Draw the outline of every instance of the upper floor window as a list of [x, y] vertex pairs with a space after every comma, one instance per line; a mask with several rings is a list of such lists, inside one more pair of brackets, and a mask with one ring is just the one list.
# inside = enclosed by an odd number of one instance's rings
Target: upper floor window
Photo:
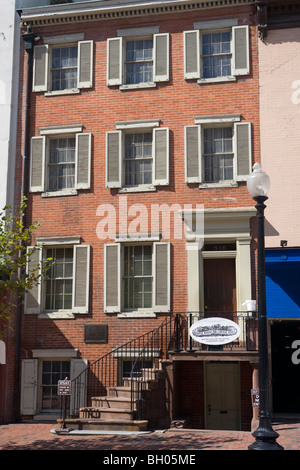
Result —
[[89, 287], [90, 245], [80, 245], [80, 237], [62, 237], [60, 238], [43, 238], [38, 240], [43, 246], [38, 245], [38, 248], [30, 259], [27, 267], [28, 271], [38, 264], [42, 266], [43, 259], [48, 258], [52, 258], [53, 262], [45, 275], [41, 277], [41, 281], [29, 291], [25, 294], [25, 313], [34, 313], [43, 314], [49, 317], [61, 316], [59, 317], [71, 316], [75, 313], [88, 313]]
[[47, 127], [40, 129], [41, 136], [31, 137], [30, 175], [30, 192], [41, 192], [45, 195], [59, 195], [76, 194], [78, 189], [90, 189], [91, 157], [91, 133], [81, 133], [82, 126], [77, 126]]
[[52, 139], [50, 141], [50, 147], [48, 168], [49, 180], [49, 191], [56, 191], [69, 188], [75, 188], [75, 157], [76, 141], [75, 137], [68, 138]]
[[63, 90], [68, 89], [77, 88], [78, 60], [78, 46], [73, 46], [69, 47], [52, 48], [51, 81], [52, 85], [51, 90]]
[[232, 136], [233, 138], [232, 126], [228, 127], [204, 128], [203, 131], [204, 146], [203, 144], [204, 170], [204, 180], [209, 183], [214, 182], [233, 180], [233, 147]]
[[221, 32], [206, 34], [202, 34], [202, 62], [203, 78], [212, 78], [231, 75], [231, 31], [226, 32]]
[[251, 150], [251, 123], [242, 121], [240, 123], [240, 115], [226, 115], [224, 116], [207, 116], [195, 118], [195, 125], [185, 126], [185, 178], [187, 183], [198, 183], [204, 187], [212, 185], [236, 185], [238, 181], [245, 181], [251, 170], [251, 163], [252, 159]]
[[128, 241], [108, 244], [104, 245], [104, 304], [105, 312], [115, 312], [124, 316], [139, 315], [143, 316], [148, 315], [153, 316], [157, 312], [170, 312], [170, 243], [150, 240], [147, 233], [144, 237], [149, 239], [144, 242], [132, 242], [133, 238], [129, 237]]
[[159, 120], [151, 120], [147, 121], [136, 121], [120, 122], [116, 123], [117, 130], [106, 132], [106, 187], [113, 188], [118, 188], [125, 191], [136, 190], [148, 190], [155, 189], [156, 186], [169, 184], [169, 129], [160, 127]]
[[125, 134], [125, 186], [134, 186], [142, 184], [152, 184], [152, 171], [153, 167], [152, 144], [152, 132], [150, 133], [143, 133]]
[[143, 40], [126, 41], [126, 53], [125, 66], [126, 84], [131, 84], [151, 82], [153, 81], [153, 39], [141, 39]]
[[160, 34], [157, 27], [151, 28], [140, 28], [122, 30], [118, 31], [118, 37], [108, 39], [107, 44], [107, 83], [109, 86], [118, 85], [122, 88], [128, 88], [154, 86], [156, 82], [169, 81], [169, 33], [164, 33]]
[[46, 257], [55, 260], [55, 263], [49, 268], [45, 282], [45, 310], [65, 310], [72, 309], [72, 295], [73, 273], [73, 248], [56, 247], [58, 248], [50, 248], [46, 250]]
[[194, 30], [184, 32], [184, 75], [186, 79], [198, 79], [198, 83], [204, 83], [218, 81], [228, 81], [235, 80], [236, 76], [249, 74], [250, 70], [249, 57], [249, 26], [228, 26], [232, 23], [238, 23], [233, 20], [222, 20], [218, 21], [213, 21], [194, 23]]
[[75, 92], [82, 88], [91, 88], [93, 80], [93, 41], [84, 41], [82, 33], [77, 35], [45, 37], [44, 44], [35, 46], [33, 60], [33, 91], [38, 92], [42, 91], [51, 94]]

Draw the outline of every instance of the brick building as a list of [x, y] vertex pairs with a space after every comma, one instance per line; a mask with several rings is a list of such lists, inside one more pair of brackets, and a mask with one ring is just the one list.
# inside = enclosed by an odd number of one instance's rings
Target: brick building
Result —
[[[73, 390], [81, 389], [80, 405], [86, 420], [97, 416], [88, 408], [93, 391], [90, 375], [108, 393], [104, 375], [94, 368], [104, 356], [112, 359], [108, 374], [113, 376], [113, 387], [121, 386], [135, 365], [134, 376], [139, 376], [142, 369], [159, 368], [163, 385], [163, 399], [159, 411], [162, 421], [155, 420], [157, 406], [148, 405], [146, 419], [155, 426], [168, 424], [180, 417], [188, 417], [190, 427], [250, 430], [253, 417], [251, 389], [257, 387], [257, 348], [255, 338], [255, 318], [247, 311], [246, 300], [255, 299], [255, 210], [246, 186], [246, 179], [254, 162], [260, 161], [258, 46], [255, 2], [250, 0], [225, 2], [215, 1], [118, 2], [52, 2], [26, 7], [20, 12], [25, 47], [21, 54], [19, 134], [16, 173], [16, 200], [20, 200], [24, 179], [28, 201], [26, 223], [41, 222], [31, 243], [41, 245], [34, 263], [51, 256], [56, 262], [38, 286], [26, 295], [22, 315], [12, 319], [11, 342], [20, 340], [18, 369], [13, 368], [15, 352], [11, 349], [6, 402], [6, 420], [18, 409], [21, 419], [58, 419], [59, 400], [56, 389], [57, 380], [67, 377], [74, 379], [82, 372], [80, 384], [74, 382]], [[222, 348], [190, 341], [187, 328], [197, 320], [209, 316], [233, 319], [240, 329], [239, 337]], [[17, 380], [20, 395], [14, 404], [9, 397]], [[72, 392], [70, 416], [77, 416], [76, 397]], [[27, 158], [23, 158], [24, 139], [28, 139]], [[32, 72], [29, 94], [28, 90], [28, 71]], [[115, 411], [118, 401], [115, 397], [111, 408]]]

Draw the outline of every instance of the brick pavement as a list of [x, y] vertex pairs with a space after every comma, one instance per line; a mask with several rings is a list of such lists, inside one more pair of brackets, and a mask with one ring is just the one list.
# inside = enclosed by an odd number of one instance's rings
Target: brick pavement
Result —
[[[79, 450], [118, 451], [181, 451], [218, 450], [246, 450], [254, 440], [250, 432], [226, 431], [190, 430], [173, 430], [157, 431], [141, 434], [108, 434], [74, 435], [70, 433], [66, 435], [61, 435], [50, 432], [55, 428], [55, 424], [29, 423], [0, 425], [0, 450], [33, 450]], [[278, 442], [287, 450], [300, 450], [300, 420], [296, 421], [275, 421], [273, 427], [280, 435]]]

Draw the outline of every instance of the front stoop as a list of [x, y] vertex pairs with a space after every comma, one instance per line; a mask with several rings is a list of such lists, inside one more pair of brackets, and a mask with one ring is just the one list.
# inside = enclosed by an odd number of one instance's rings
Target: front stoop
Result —
[[[146, 431], [148, 427], [148, 419], [144, 420], [137, 420], [137, 403], [134, 403], [134, 410], [131, 409], [131, 394], [133, 393], [137, 399], [137, 382], [134, 381], [133, 391], [131, 385], [131, 379], [126, 378], [123, 386], [116, 386], [108, 388], [108, 396], [93, 397], [91, 406], [80, 408], [78, 418], [70, 419], [65, 419], [64, 424], [67, 428], [71, 428], [75, 430], [95, 430], [118, 431]], [[147, 397], [151, 391], [155, 390], [159, 381], [163, 378], [163, 371], [160, 369], [143, 369], [141, 378], [139, 381], [139, 386], [143, 385], [143, 394], [142, 401], [147, 400]], [[63, 419], [56, 420], [61, 427], [63, 424]]]

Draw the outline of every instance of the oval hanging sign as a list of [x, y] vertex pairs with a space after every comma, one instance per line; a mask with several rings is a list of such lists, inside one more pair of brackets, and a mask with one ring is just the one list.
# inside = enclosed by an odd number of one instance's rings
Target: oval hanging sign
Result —
[[240, 329], [238, 325], [234, 322], [225, 318], [214, 317], [212, 318], [206, 318], [198, 321], [191, 326], [189, 331], [192, 338], [196, 341], [204, 344], [211, 345], [220, 345], [229, 343], [237, 339], [240, 335]]

